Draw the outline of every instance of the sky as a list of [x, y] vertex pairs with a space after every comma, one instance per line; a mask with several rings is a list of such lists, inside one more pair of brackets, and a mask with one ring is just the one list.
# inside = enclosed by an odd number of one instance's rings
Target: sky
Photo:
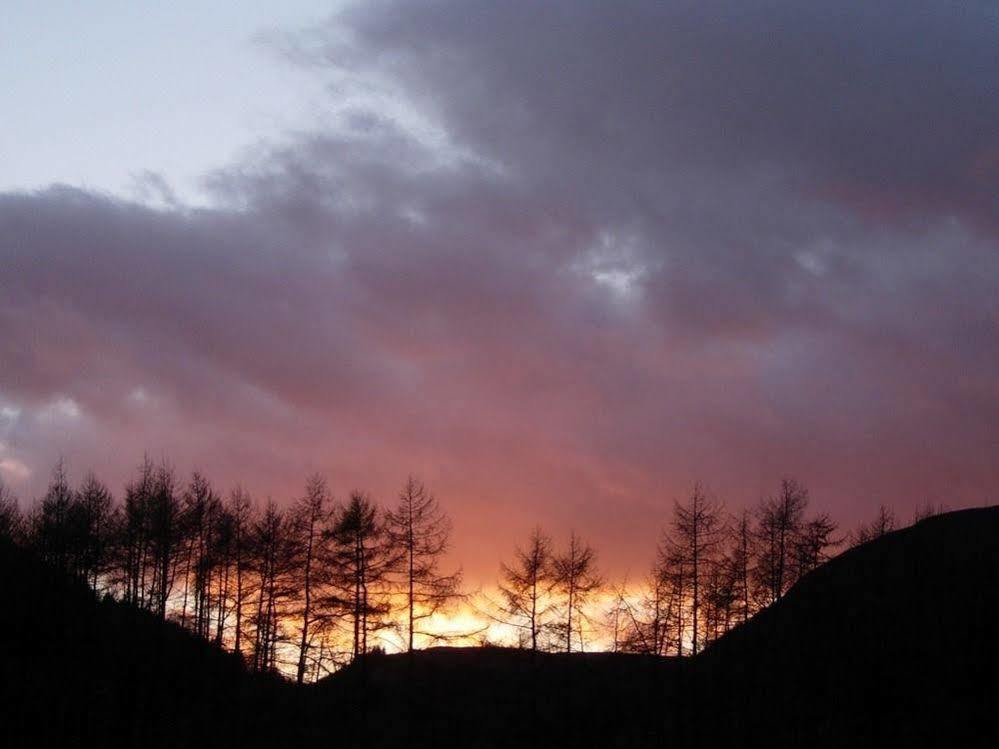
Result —
[[608, 572], [644, 572], [673, 503], [699, 481], [733, 511], [752, 506], [791, 475], [809, 487], [813, 504], [850, 528], [887, 503], [903, 520], [928, 501], [953, 508], [997, 502], [999, 474], [999, 8], [993, 2], [855, 1], [544, 2], [463, 0], [320, 2], [127, 2], [5, 4], [0, 58], [0, 478], [26, 502], [41, 494], [60, 455], [76, 478], [92, 468], [118, 492], [146, 453], [185, 474], [199, 467], [224, 489], [240, 482], [257, 497], [290, 502], [315, 470], [325, 473], [338, 497], [357, 487], [390, 504], [409, 472], [425, 480], [454, 519], [454, 556], [471, 580], [487, 580], [536, 523], [560, 537], [574, 530], [593, 541]]

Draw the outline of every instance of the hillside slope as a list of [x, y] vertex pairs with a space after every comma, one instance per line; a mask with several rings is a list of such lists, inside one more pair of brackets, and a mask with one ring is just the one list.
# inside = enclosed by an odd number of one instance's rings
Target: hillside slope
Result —
[[411, 654], [372, 655], [316, 685], [324, 701], [338, 705], [349, 719], [344, 724], [352, 741], [372, 747], [536, 747], [565, 746], [642, 747], [671, 743], [676, 734], [673, 709], [683, 683], [684, 662], [647, 656], [607, 653], [551, 654], [504, 648], [436, 648]]
[[238, 660], [168, 622], [161, 622], [151, 615], [111, 601], [98, 601], [86, 586], [41, 563], [30, 554], [0, 538], [0, 572], [6, 603], [0, 623], [0, 744], [7, 747], [139, 746], [143, 747], [268, 746], [301, 724], [296, 711], [298, 701], [289, 685], [247, 674]]
[[947, 513], [848, 551], [801, 580], [784, 599], [691, 660], [647, 659], [613, 654], [546, 655], [504, 650], [434, 650], [418, 653], [411, 659], [397, 655], [372, 657], [320, 684], [330, 703], [348, 707], [356, 740], [363, 736], [372, 747], [417, 746], [659, 746], [686, 747], [999, 746], [999, 528], [999, 507]]
[[[784, 599], [714, 645], [696, 662], [697, 712], [703, 725], [693, 732], [708, 747], [734, 740], [749, 746], [999, 746], [996, 716], [999, 706], [999, 507], [953, 512], [934, 517], [846, 552], [801, 580]], [[716, 714], [727, 716], [723, 722], [709, 719]]]
[[999, 507], [944, 514], [849, 551], [804, 578], [779, 602], [693, 659], [675, 660], [611, 654], [539, 654], [499, 648], [435, 649], [408, 655], [372, 655], [313, 687], [303, 688], [246, 673], [237, 660], [170, 624], [110, 601], [97, 601], [86, 587], [40, 564], [30, 554], [0, 541], [0, 580], [7, 595], [0, 626], [0, 742], [11, 747], [79, 746], [230, 747], [325, 745], [370, 747], [669, 747], [999, 746], [999, 636]]

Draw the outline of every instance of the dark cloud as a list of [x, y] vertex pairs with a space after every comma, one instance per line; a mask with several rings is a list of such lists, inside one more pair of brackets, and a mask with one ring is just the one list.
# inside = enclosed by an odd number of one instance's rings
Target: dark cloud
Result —
[[[997, 11], [993, 3], [899, 2], [867, 3], [721, 2], [669, 2], [579, 3], [568, 0], [539, 7], [534, 3], [442, 2], [386, 8], [365, 4], [348, 16], [357, 34], [352, 48], [339, 43], [326, 49], [330, 59], [363, 69], [374, 67], [404, 81], [414, 96], [443, 114], [461, 136], [502, 161], [529, 164], [534, 175], [559, 177], [566, 165], [550, 163], [570, 153], [587, 157], [567, 168], [585, 170], [599, 162], [601, 176], [646, 176], [666, 167], [710, 166], [729, 173], [743, 169], [785, 172], [810, 184], [827, 180], [942, 195], [951, 190], [980, 194], [995, 187], [999, 74], [995, 53]], [[634, 191], [648, 186], [630, 179], [621, 191], [623, 208], [637, 208]]]
[[[325, 469], [341, 491], [362, 485], [387, 498], [408, 471], [423, 473], [453, 511], [469, 569], [486, 575], [515, 536], [537, 522], [582, 530], [603, 540], [610, 566], [642, 565], [669, 500], [702, 479], [735, 506], [753, 501], [789, 472], [812, 486], [816, 501], [850, 524], [884, 500], [904, 511], [929, 499], [955, 505], [991, 501], [999, 484], [999, 237], [995, 230], [999, 110], [996, 12], [985, 3], [500, 3], [364, 3], [315, 30], [281, 39], [283, 51], [328, 77], [347, 102], [328, 127], [297, 133], [205, 178], [216, 202], [213, 209], [154, 208], [66, 187], [0, 198], [0, 459], [30, 467], [31, 478], [5, 470], [25, 494], [38, 491], [57, 452], [120, 481], [145, 450], [287, 498], [308, 470]], [[170, 196], [169, 185], [146, 178], [158, 196]]]

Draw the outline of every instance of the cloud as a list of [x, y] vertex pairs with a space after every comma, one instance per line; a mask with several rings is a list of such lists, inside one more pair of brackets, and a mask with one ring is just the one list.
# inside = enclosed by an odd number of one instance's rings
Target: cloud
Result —
[[8, 454], [9, 448], [5, 442], [0, 441], [0, 487], [5, 482], [21, 483], [29, 478], [32, 472], [26, 464], [17, 458]]
[[[850, 524], [883, 500], [903, 510], [931, 499], [957, 504], [986, 501], [999, 485], [994, 435], [999, 427], [999, 261], [994, 206], [996, 130], [994, 10], [971, 2], [959, 13], [942, 4], [638, 3], [463, 2], [360, 4], [317, 29], [271, 42], [346, 93], [328, 125], [292, 134], [206, 176], [215, 207], [192, 210], [169, 198], [169, 186], [147, 179], [156, 206], [64, 187], [0, 195], [0, 400], [22, 415], [4, 438], [34, 466], [62, 455], [120, 482], [146, 451], [282, 498], [293, 497], [308, 470], [325, 469], [341, 492], [360, 485], [388, 500], [407, 472], [422, 473], [456, 517], [459, 556], [484, 575], [533, 523], [582, 530], [605, 544], [611, 567], [643, 565], [672, 498], [700, 479], [735, 506], [752, 502], [789, 472], [807, 482], [818, 502]], [[41, 417], [72, 403], [76, 427]]]
[[79, 406], [72, 398], [66, 397], [58, 397], [38, 410], [37, 417], [40, 421], [49, 423], [68, 422], [72, 422], [81, 418], [82, 414]]

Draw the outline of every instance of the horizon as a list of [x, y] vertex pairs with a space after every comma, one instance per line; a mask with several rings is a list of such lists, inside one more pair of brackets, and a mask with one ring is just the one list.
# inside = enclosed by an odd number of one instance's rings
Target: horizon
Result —
[[[737, 515], [699, 484], [673, 506], [648, 553], [649, 564], [635, 574], [607, 564], [589, 537], [536, 525], [495, 564], [493, 577], [467, 576], [452, 552], [454, 528], [447, 510], [417, 476], [408, 476], [393, 506], [358, 490], [339, 500], [322, 474], [310, 475], [301, 494], [282, 509], [270, 497], [262, 504], [243, 484], [221, 492], [199, 471], [186, 482], [166, 460], [155, 464], [148, 456], [118, 497], [91, 471], [74, 483], [62, 458], [54, 468], [45, 497], [18, 513], [19, 500], [0, 482], [0, 539], [6, 537], [81, 580], [94, 592], [190, 629], [259, 670], [273, 670], [300, 682], [307, 657], [309, 681], [331, 674], [368, 652], [403, 652], [436, 647], [504, 647], [549, 652], [635, 652], [658, 655], [693, 655], [779, 601], [810, 573], [849, 550], [952, 510], [942, 505], [922, 505], [909, 521], [882, 504], [877, 516], [848, 531], [820, 508], [811, 507], [807, 487], [785, 476], [777, 492]], [[257, 579], [254, 596], [277, 631], [264, 667], [258, 663], [261, 629], [258, 609], [252, 655], [239, 647], [252, 586], [230, 586], [231, 568], [237, 580]], [[361, 574], [372, 624], [364, 614], [360, 644], [357, 611], [343, 601], [360, 595], [354, 574]], [[684, 582], [689, 564], [705, 592]], [[275, 596], [267, 580], [280, 581], [281, 598]], [[359, 548], [366, 561], [351, 573]], [[370, 527], [364, 526], [364, 508], [371, 508]]]
[[[548, 746], [800, 746], [803, 735], [822, 748], [849, 745], [990, 746], [995, 739], [996, 645], [991, 626], [999, 603], [999, 507], [946, 513], [898, 533], [880, 534], [802, 577], [749, 621], [715, 632], [721, 588], [703, 589], [702, 651], [648, 650], [649, 639], [664, 624], [674, 644], [680, 615], [697, 618], [697, 556], [688, 556], [698, 537], [685, 534], [677, 563], [694, 565], [681, 578], [668, 559], [666, 585], [690, 593], [686, 606], [668, 606], [663, 620], [648, 601], [624, 621], [641, 637], [627, 635], [615, 652], [594, 655], [548, 642], [537, 650], [522, 640], [517, 648], [441, 648], [395, 657], [357, 657], [331, 651], [324, 621], [309, 618], [308, 598], [290, 602], [304, 634], [309, 620], [322, 627], [297, 680], [262, 642], [282, 647], [297, 636], [295, 623], [276, 639], [269, 626], [268, 544], [262, 536], [251, 543], [250, 584], [244, 647], [206, 633], [198, 606], [187, 624], [157, 610], [156, 566], [169, 561], [153, 524], [150, 597], [136, 602], [93, 592], [83, 556], [60, 557], [59, 537], [38, 526], [26, 537], [0, 538], [0, 564], [9, 574], [12, 615], [1, 619], [2, 640], [13, 644], [3, 661], [6, 688], [4, 736], [14, 747], [79, 743], [173, 746], [178, 742], [249, 746], [322, 743], [349, 746], [525, 746], [525, 742]], [[215, 545], [209, 564], [212, 594], [208, 625], [230, 594], [238, 618], [241, 585], [221, 572], [240, 557], [215, 557], [224, 547]], [[784, 497], [765, 522], [782, 522], [800, 509], [798, 486], [784, 484]], [[754, 551], [754, 579], [770, 583], [774, 549], [764, 544]], [[279, 584], [298, 590], [309, 573], [296, 566]], [[295, 538], [306, 532], [312, 501], [296, 511]], [[162, 472], [151, 483], [154, 515], [160, 514]], [[0, 537], [10, 532], [8, 505], [0, 501]], [[697, 515], [694, 497], [678, 518], [682, 525]], [[136, 557], [114, 553], [110, 562], [130, 568]], [[57, 521], [61, 501], [53, 494], [48, 518]], [[191, 584], [200, 601], [205, 578], [197, 574]], [[179, 570], [194, 547], [181, 542]], [[807, 540], [809, 530], [793, 521], [796, 539]], [[113, 568], [108, 582], [120, 591], [121, 579]], [[86, 502], [101, 499], [91, 483]], [[349, 637], [349, 619], [334, 630]], [[706, 583], [714, 579], [714, 567], [703, 572]], [[332, 678], [313, 683], [331, 669]], [[712, 528], [703, 515], [701, 531]]]

